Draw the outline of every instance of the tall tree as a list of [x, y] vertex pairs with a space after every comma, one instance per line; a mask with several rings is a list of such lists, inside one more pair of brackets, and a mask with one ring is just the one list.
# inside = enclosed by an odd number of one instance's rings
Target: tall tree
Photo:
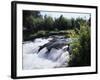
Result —
[[34, 18], [41, 17], [40, 12], [39, 11], [35, 11], [23, 10], [23, 26], [27, 28], [30, 28], [32, 26], [33, 20], [32, 19]]

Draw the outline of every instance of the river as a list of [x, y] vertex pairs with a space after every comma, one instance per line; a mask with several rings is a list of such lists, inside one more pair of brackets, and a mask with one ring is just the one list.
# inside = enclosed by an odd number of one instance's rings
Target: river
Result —
[[51, 36], [47, 38], [37, 38], [32, 41], [27, 41], [23, 42], [23, 68], [24, 70], [37, 69], [53, 68], [59, 68], [68, 66], [68, 64], [70, 56], [68, 49], [68, 45], [67, 44], [72, 41], [70, 38], [67, 38], [67, 39], [62, 36], [55, 36], [51, 37]]

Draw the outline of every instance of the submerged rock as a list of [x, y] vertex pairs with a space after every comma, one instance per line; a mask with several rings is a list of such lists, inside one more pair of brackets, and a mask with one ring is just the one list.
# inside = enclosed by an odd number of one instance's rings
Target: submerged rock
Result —
[[49, 52], [52, 48], [59, 49], [60, 49], [67, 44], [67, 42], [60, 40], [53, 40], [44, 45], [40, 47], [39, 51], [45, 47], [47, 47], [47, 48]]

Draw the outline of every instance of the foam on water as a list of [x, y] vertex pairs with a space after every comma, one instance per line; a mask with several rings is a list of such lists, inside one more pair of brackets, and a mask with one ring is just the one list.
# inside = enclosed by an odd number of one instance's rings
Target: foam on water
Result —
[[68, 65], [69, 56], [69, 52], [64, 50], [66, 49], [65, 48], [69, 47], [67, 46], [62, 47], [64, 48], [58, 49], [52, 48], [49, 53], [48, 51], [49, 50], [45, 47], [39, 51], [38, 51], [40, 47], [41, 46], [42, 46], [47, 43], [51, 41], [49, 40], [53, 40], [51, 39], [46, 39], [38, 38], [40, 39], [35, 39], [35, 41], [33, 42], [28, 42], [23, 44], [23, 69], [29, 70], [30, 69], [39, 69], [48, 68], [52, 68], [66, 66]]

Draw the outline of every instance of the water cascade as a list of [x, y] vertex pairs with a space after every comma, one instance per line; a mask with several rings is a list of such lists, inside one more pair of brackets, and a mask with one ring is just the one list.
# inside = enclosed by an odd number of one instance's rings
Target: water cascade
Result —
[[53, 41], [55, 39], [51, 38], [44, 39], [42, 38], [38, 38], [33, 41], [28, 42], [24, 42], [23, 47], [23, 69], [27, 70], [32, 69], [36, 69], [51, 68], [56, 68], [68, 66], [69, 56], [69, 52], [67, 50], [68, 46], [66, 45], [65, 45], [67, 40], [66, 39], [64, 40], [61, 39]]

